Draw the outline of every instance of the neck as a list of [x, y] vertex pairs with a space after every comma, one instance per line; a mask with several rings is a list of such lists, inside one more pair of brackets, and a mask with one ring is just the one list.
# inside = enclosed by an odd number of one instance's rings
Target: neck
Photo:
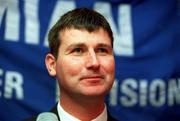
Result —
[[[60, 99], [60, 103], [63, 109], [70, 114], [75, 117], [81, 120], [86, 121], [91, 120], [95, 118], [102, 113], [105, 107], [104, 102], [104, 98], [98, 98], [98, 99], [94, 97], [95, 98], [91, 97], [86, 97], [81, 98], [83, 97], [76, 98], [74, 99], [73, 97], [65, 96], [61, 95]], [[88, 98], [90, 99], [87, 99]]]

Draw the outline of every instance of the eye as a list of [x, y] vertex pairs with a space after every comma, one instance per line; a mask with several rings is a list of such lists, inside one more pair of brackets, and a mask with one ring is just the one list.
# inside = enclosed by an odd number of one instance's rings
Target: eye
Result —
[[108, 49], [106, 48], [98, 48], [97, 51], [99, 53], [105, 53], [103, 54], [108, 53], [109, 53]]
[[84, 51], [83, 48], [75, 48], [70, 52], [73, 54], [78, 55], [83, 54]]

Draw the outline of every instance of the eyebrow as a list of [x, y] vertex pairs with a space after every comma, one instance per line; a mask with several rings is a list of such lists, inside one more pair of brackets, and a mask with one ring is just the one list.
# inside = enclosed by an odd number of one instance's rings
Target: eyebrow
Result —
[[76, 43], [69, 45], [67, 48], [67, 50], [69, 50], [75, 47], [85, 47], [87, 46], [83, 43]]
[[[75, 44], [70, 44], [72, 45], [68, 46], [67, 50], [68, 48], [68, 50], [75, 47], [86, 47], [86, 44], [82, 43], [73, 43]], [[112, 49], [112, 46], [104, 43], [99, 43], [95, 46], [98, 47], [104, 47], [110, 49]]]
[[99, 47], [104, 47], [110, 49], [112, 49], [112, 46], [107, 44], [101, 43], [100, 43], [96, 46]]

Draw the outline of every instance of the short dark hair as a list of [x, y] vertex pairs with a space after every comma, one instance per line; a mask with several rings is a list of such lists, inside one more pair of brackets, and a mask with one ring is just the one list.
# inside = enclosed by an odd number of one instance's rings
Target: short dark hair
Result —
[[113, 48], [113, 34], [110, 26], [106, 19], [99, 13], [91, 9], [85, 8], [78, 8], [64, 14], [56, 23], [50, 30], [48, 36], [48, 40], [50, 49], [50, 53], [54, 55], [57, 59], [58, 51], [58, 49], [61, 43], [61, 39], [60, 41], [59, 38], [62, 39], [59, 36], [59, 32], [64, 31], [62, 30], [73, 28], [81, 30], [86, 30], [89, 32], [93, 32], [101, 28], [107, 32], [111, 40], [111, 44]]

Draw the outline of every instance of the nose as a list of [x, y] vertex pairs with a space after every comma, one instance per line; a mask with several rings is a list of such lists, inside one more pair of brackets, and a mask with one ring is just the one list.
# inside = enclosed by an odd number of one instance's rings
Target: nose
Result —
[[89, 56], [85, 59], [87, 59], [86, 62], [86, 68], [96, 70], [100, 67], [100, 64], [96, 54], [94, 50], [93, 50], [89, 51], [89, 52], [87, 56]]

